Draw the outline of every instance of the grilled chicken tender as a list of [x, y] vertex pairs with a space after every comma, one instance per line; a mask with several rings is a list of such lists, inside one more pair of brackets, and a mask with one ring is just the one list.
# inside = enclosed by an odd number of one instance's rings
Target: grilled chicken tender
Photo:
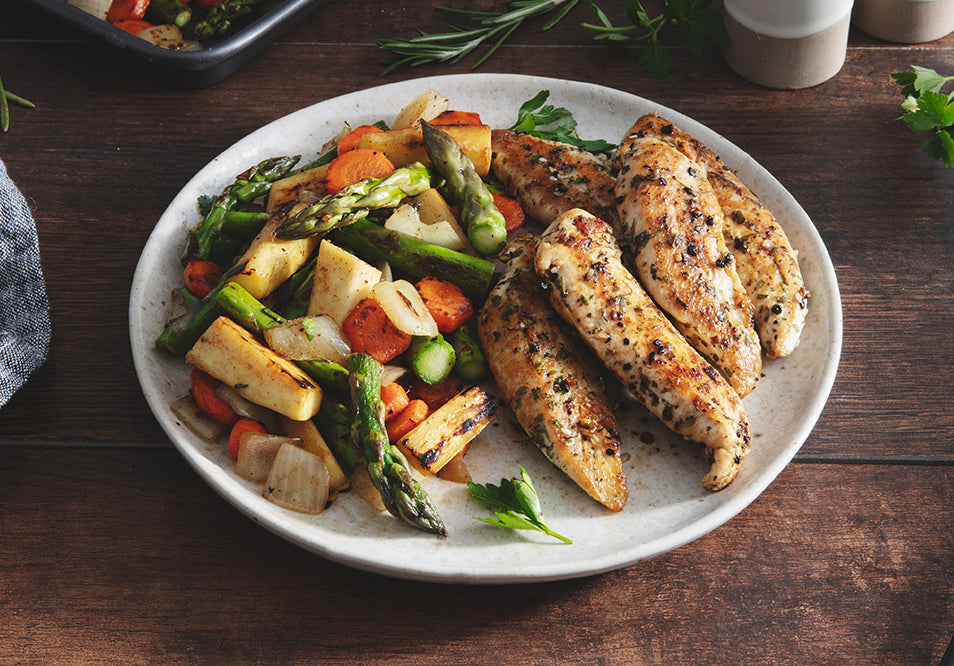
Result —
[[608, 159], [567, 144], [503, 130], [494, 129], [492, 133], [492, 172], [518, 201], [528, 215], [546, 226], [562, 213], [572, 208], [583, 208], [612, 223], [616, 218], [616, 208], [614, 199], [615, 179]]
[[749, 424], [741, 399], [723, 377], [684, 339], [622, 264], [620, 249], [608, 224], [582, 210], [570, 210], [553, 222], [540, 239], [535, 261], [537, 273], [547, 286], [550, 301], [561, 316], [572, 324], [609, 370], [654, 414], [676, 433], [705, 445], [712, 467], [702, 479], [702, 485], [711, 492], [724, 488], [734, 479], [750, 446]]
[[722, 210], [707, 179], [705, 169], [681, 153], [668, 142], [652, 137], [640, 137], [630, 131], [620, 146], [620, 165], [616, 189], [619, 220], [617, 235], [641, 283], [660, 307], [669, 314], [686, 339], [721, 371], [743, 398], [753, 389], [760, 375], [762, 363], [760, 340], [754, 328], [752, 305], [735, 270], [733, 258], [726, 246], [722, 231], [724, 224]]
[[631, 133], [668, 140], [687, 157], [705, 167], [710, 183], [723, 211], [725, 222], [723, 232], [726, 243], [735, 260], [736, 270], [753, 305], [755, 326], [767, 357], [779, 357], [791, 354], [797, 346], [807, 315], [809, 292], [804, 283], [797, 259], [797, 254], [773, 214], [718, 156], [702, 143], [655, 114], [649, 114], [639, 119], [631, 129]]
[[511, 239], [501, 256], [506, 263], [504, 273], [478, 315], [478, 332], [488, 363], [506, 402], [514, 412], [519, 423], [546, 457], [592, 497], [611, 510], [621, 511], [628, 497], [619, 451], [618, 426], [598, 378], [590, 369], [598, 364], [592, 359], [585, 363], [580, 356], [590, 352], [573, 337], [548, 302], [533, 267], [537, 239], [523, 233]]

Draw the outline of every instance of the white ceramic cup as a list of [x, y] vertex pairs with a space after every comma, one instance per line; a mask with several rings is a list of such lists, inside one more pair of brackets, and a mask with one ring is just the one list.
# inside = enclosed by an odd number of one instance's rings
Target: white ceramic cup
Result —
[[758, 84], [773, 88], [794, 89], [817, 85], [831, 78], [842, 68], [846, 53], [848, 30], [851, 18], [853, 0], [724, 0], [724, 20], [731, 42], [724, 52], [725, 60], [741, 76]]

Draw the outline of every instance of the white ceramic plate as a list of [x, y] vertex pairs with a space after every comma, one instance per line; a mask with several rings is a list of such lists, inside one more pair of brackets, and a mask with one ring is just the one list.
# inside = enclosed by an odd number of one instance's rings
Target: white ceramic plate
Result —
[[[516, 75], [468, 74], [405, 81], [347, 95], [310, 106], [265, 126], [226, 150], [188, 182], [159, 220], [144, 249], [132, 285], [129, 316], [133, 357], [144, 394], [159, 423], [187, 460], [209, 485], [254, 521], [291, 542], [330, 559], [357, 568], [403, 578], [435, 581], [494, 583], [567, 579], [613, 570], [674, 549], [718, 527], [749, 505], [785, 467], [809, 434], [825, 404], [836, 373], [841, 347], [842, 324], [839, 291], [829, 256], [813, 224], [792, 196], [765, 170], [735, 145], [684, 115], [628, 93], [584, 83]], [[178, 261], [187, 231], [197, 222], [196, 197], [220, 192], [237, 174], [266, 157], [301, 153], [308, 159], [348, 121], [354, 125], [390, 119], [413, 97], [431, 87], [451, 98], [452, 108], [478, 111], [486, 123], [499, 128], [513, 124], [519, 106], [542, 89], [550, 90], [550, 103], [572, 110], [583, 138], [616, 141], [639, 115], [655, 110], [712, 147], [774, 211], [799, 253], [802, 270], [813, 297], [800, 348], [790, 358], [767, 362], [758, 388], [744, 401], [750, 418], [753, 447], [734, 483], [724, 491], [708, 494], [698, 482], [708, 468], [698, 447], [673, 436], [632, 399], [623, 403], [619, 413], [630, 499], [618, 515], [604, 509], [563, 477], [524, 437], [507, 409], [479, 437], [465, 458], [475, 482], [488, 483], [515, 476], [522, 464], [534, 479], [548, 524], [575, 541], [569, 546], [534, 532], [500, 529], [473, 519], [492, 514], [471, 499], [465, 485], [431, 479], [423, 481], [448, 528], [445, 540], [419, 532], [384, 514], [378, 514], [352, 492], [344, 495], [320, 516], [311, 517], [280, 509], [261, 498], [260, 489], [235, 475], [225, 446], [210, 446], [192, 435], [170, 412], [171, 403], [187, 392], [189, 369], [184, 363], [158, 352], [152, 345], [169, 314], [170, 296], [182, 279]]]

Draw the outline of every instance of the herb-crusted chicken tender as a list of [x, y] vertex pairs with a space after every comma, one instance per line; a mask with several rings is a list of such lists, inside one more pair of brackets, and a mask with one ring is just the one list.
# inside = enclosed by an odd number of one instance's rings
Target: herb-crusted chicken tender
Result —
[[511, 238], [501, 258], [506, 262], [504, 273], [478, 315], [478, 332], [489, 366], [504, 397], [522, 427], [549, 460], [592, 497], [611, 510], [621, 511], [629, 495], [622, 469], [617, 422], [594, 367], [598, 365], [584, 345], [571, 333], [550, 305], [535, 273], [534, 262], [537, 240], [527, 233]]
[[559, 314], [572, 325], [619, 381], [671, 430], [691, 440], [704, 444], [712, 466], [701, 482], [706, 489], [714, 491], [724, 488], [734, 479], [750, 446], [749, 424], [741, 399], [723, 377], [684, 339], [622, 264], [620, 250], [609, 225], [585, 211], [577, 209], [566, 212], [553, 222], [541, 237], [535, 259], [537, 274], [548, 287], [549, 299]]

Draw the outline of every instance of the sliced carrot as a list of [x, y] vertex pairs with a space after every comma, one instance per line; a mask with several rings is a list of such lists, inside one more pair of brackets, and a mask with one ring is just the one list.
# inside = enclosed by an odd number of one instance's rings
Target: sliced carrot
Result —
[[349, 342], [352, 352], [366, 353], [382, 363], [387, 363], [406, 351], [411, 342], [411, 336], [397, 329], [375, 299], [367, 298], [358, 303], [343, 323], [342, 329]]
[[142, 19], [146, 13], [150, 0], [113, 0], [107, 12], [106, 20], [110, 23], [134, 19]]
[[113, 25], [131, 34], [135, 35], [145, 30], [155, 27], [154, 23], [141, 19], [127, 19], [129, 20], [116, 21]]
[[422, 400], [412, 400], [408, 404], [399, 414], [386, 423], [388, 437], [390, 442], [395, 442], [409, 432], [426, 418], [430, 411], [427, 403]]
[[199, 368], [193, 368], [190, 377], [190, 387], [195, 401], [198, 407], [212, 418], [228, 425], [233, 425], [239, 418], [238, 414], [234, 411], [228, 403], [216, 394], [216, 389], [222, 383]]
[[247, 432], [267, 433], [266, 428], [259, 422], [252, 419], [243, 417], [238, 419], [232, 427], [229, 438], [228, 445], [229, 451], [233, 458], [237, 460], [241, 435]]
[[428, 310], [437, 324], [438, 330], [443, 333], [448, 333], [454, 330], [471, 318], [474, 312], [473, 303], [459, 287], [448, 281], [431, 276], [426, 276], [416, 284], [416, 288]]
[[211, 261], [194, 260], [188, 263], [183, 272], [184, 281], [186, 286], [191, 293], [199, 298], [203, 298], [214, 288], [223, 274], [222, 268], [217, 264]]
[[438, 115], [430, 122], [434, 125], [481, 125], [483, 124], [478, 113], [464, 111], [448, 110]]
[[515, 199], [497, 192], [492, 193], [494, 203], [500, 212], [504, 215], [506, 223], [506, 230], [508, 234], [521, 227], [525, 221], [525, 214], [521, 206]]
[[373, 125], [362, 125], [355, 128], [339, 141], [337, 145], [337, 154], [340, 155], [355, 149], [358, 147], [361, 137], [368, 133], [383, 132], [382, 129]]
[[396, 382], [392, 382], [381, 387], [381, 397], [385, 407], [385, 419], [389, 420], [406, 408], [409, 402], [409, 398], [405, 388]]
[[326, 186], [329, 192], [333, 193], [351, 184], [367, 178], [382, 178], [388, 176], [395, 170], [395, 166], [382, 152], [369, 148], [356, 148], [338, 156], [329, 164], [326, 179]]
[[427, 384], [418, 378], [414, 378], [407, 388], [410, 400], [420, 399], [427, 403], [431, 410], [435, 410], [459, 393], [463, 388], [461, 379], [456, 375], [452, 375], [443, 381], [436, 384]]

